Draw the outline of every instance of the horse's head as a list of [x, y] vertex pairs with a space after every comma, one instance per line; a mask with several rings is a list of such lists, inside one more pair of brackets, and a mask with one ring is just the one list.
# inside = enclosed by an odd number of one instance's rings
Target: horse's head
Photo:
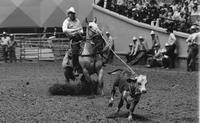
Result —
[[90, 39], [91, 39], [102, 34], [102, 32], [99, 27], [97, 23], [96, 24], [97, 20], [96, 16], [93, 20], [93, 21], [88, 22], [87, 18], [86, 17], [87, 29], [87, 35], [89, 38]]

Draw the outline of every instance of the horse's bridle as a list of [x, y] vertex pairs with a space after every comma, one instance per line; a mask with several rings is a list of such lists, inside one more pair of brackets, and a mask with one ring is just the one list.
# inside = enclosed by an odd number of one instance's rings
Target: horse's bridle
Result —
[[[87, 42], [93, 45], [95, 44], [93, 41], [94, 38], [102, 34], [98, 33], [92, 29], [90, 28], [88, 28], [88, 31], [90, 31], [95, 34], [91, 37], [90, 38], [86, 38], [86, 42]], [[80, 55], [80, 56], [85, 57], [89, 57], [94, 56], [101, 53], [102, 52], [96, 52], [96, 53], [84, 55]], [[101, 45], [99, 44], [97, 45], [96, 45], [91, 49], [93, 50], [99, 46]], [[87, 35], [89, 35], [88, 33]]]

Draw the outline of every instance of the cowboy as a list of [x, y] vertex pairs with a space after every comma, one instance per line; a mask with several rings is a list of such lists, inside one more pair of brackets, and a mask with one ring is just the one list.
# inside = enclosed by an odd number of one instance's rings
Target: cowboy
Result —
[[195, 69], [195, 62], [198, 52], [198, 50], [200, 42], [200, 32], [197, 32], [198, 29], [197, 28], [194, 24], [193, 27], [192, 25], [190, 29], [191, 33], [191, 34], [186, 41], [188, 45], [188, 51], [187, 66], [187, 71], [194, 71]]
[[159, 45], [160, 45], [159, 38], [157, 34], [154, 34], [156, 33], [152, 30], [150, 33], [152, 40], [152, 45], [151, 49], [154, 49], [156, 44]]
[[8, 46], [10, 41], [10, 37], [8, 36], [6, 32], [3, 32], [2, 36], [3, 35], [1, 38], [1, 43], [0, 43], [2, 46], [3, 52], [3, 56], [5, 63], [7, 63], [8, 51]]
[[142, 36], [139, 36], [139, 40], [137, 44], [136, 45], [135, 50], [133, 54], [134, 57], [133, 62], [132, 60], [130, 64], [133, 65], [137, 64], [139, 61], [143, 61], [139, 63], [146, 62], [146, 55], [148, 48], [147, 42], [146, 42]]
[[12, 34], [10, 34], [10, 41], [8, 46], [9, 58], [11, 64], [13, 60], [16, 62], [16, 55], [15, 51], [17, 43], [16, 42], [14, 39], [14, 35]]
[[154, 46], [154, 51], [152, 52], [154, 52], [152, 57], [147, 58], [147, 63], [146, 67], [150, 68], [151, 67], [161, 67], [163, 65], [162, 62], [163, 57], [162, 50], [160, 47], [160, 44], [158, 43], [157, 42]]
[[112, 37], [109, 32], [106, 32], [106, 37], [107, 41], [106, 45], [107, 44], [109, 48], [108, 51], [108, 56], [107, 63], [109, 60], [113, 61], [114, 54], [113, 53], [110, 49], [112, 49], [114, 52], [114, 41]]
[[126, 55], [127, 61], [128, 64], [133, 58], [134, 60], [134, 56], [136, 55], [133, 55], [136, 47], [137, 42], [137, 38], [135, 37], [132, 38], [133, 43], [129, 44], [130, 52]]
[[78, 75], [78, 71], [79, 73], [81, 72], [81, 68], [79, 62], [79, 57], [80, 47], [81, 49], [80, 45], [80, 41], [82, 40], [83, 29], [81, 24], [79, 20], [76, 16], [76, 12], [74, 8], [75, 7], [70, 7], [67, 11], [67, 17], [64, 21], [62, 27], [63, 32], [71, 39], [71, 43], [70, 41], [72, 52], [72, 61], [75, 75]]
[[150, 33], [152, 41], [152, 46], [147, 52], [148, 57], [149, 56], [153, 56], [154, 54], [154, 50], [156, 46], [154, 45], [159, 45], [160, 46], [159, 38], [157, 34], [154, 34], [156, 33], [152, 30]]
[[172, 63], [170, 67], [173, 68], [175, 68], [175, 64], [176, 52], [176, 38], [173, 32], [173, 29], [172, 28], [168, 28], [167, 31], [167, 32], [169, 35], [168, 41], [166, 43], [170, 44], [169, 45], [169, 56], [171, 60]]

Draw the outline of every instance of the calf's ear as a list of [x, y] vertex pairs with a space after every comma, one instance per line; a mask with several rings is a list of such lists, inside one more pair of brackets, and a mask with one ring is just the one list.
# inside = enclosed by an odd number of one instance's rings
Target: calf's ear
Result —
[[128, 83], [136, 83], [137, 79], [129, 78], [127, 80]]

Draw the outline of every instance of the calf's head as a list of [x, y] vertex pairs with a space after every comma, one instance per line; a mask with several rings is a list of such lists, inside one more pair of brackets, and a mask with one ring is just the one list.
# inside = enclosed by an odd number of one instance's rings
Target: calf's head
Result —
[[147, 79], [145, 75], [139, 75], [136, 77], [132, 77], [127, 79], [127, 81], [129, 84], [131, 91], [134, 90], [135, 94], [143, 94], [147, 92], [146, 86], [147, 82]]

